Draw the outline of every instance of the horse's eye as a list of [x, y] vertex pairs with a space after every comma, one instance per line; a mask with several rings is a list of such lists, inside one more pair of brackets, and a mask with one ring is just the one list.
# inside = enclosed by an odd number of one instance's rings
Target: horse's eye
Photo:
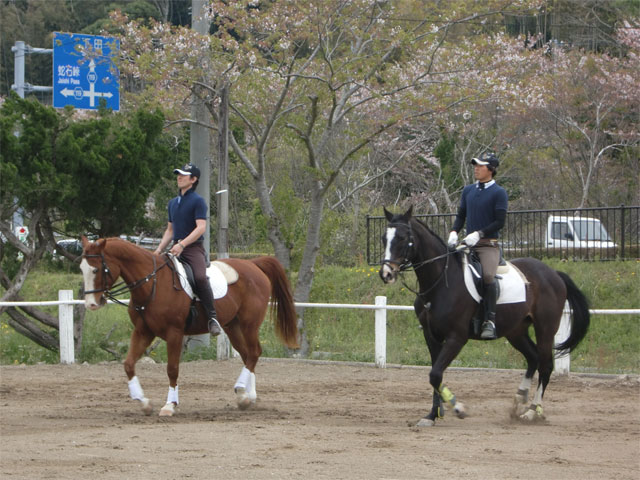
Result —
[[98, 268], [93, 268], [93, 273], [96, 274], [97, 274], [98, 270]]

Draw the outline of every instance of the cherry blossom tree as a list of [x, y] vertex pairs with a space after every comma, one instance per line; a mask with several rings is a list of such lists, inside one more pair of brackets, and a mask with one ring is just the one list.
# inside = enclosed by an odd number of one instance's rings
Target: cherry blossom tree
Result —
[[625, 55], [614, 57], [607, 54], [589, 53], [572, 50], [554, 49], [554, 71], [550, 72], [547, 79], [552, 82], [552, 94], [546, 104], [545, 112], [554, 121], [556, 128], [552, 131], [562, 147], [564, 158], [563, 165], [571, 171], [581, 187], [581, 193], [578, 208], [587, 206], [594, 184], [594, 180], [605, 166], [612, 168], [615, 156], [640, 145], [637, 113], [640, 109], [640, 80], [637, 73], [640, 69], [639, 54], [640, 28], [631, 28], [628, 23], [620, 37], [628, 49]]
[[[236, 121], [242, 122], [244, 137], [230, 137], [230, 144], [253, 178], [263, 215], [267, 218], [268, 236], [279, 259], [289, 267], [292, 247], [283, 236], [282, 216], [274, 207], [271, 195], [276, 178], [269, 177], [269, 165], [275, 161], [282, 145], [298, 145], [292, 159], [305, 174], [302, 178], [308, 221], [295, 295], [297, 301], [308, 300], [320, 243], [323, 212], [340, 179], [358, 173], [357, 160], [371, 155], [381, 143], [390, 146], [388, 155], [376, 156], [392, 165], [421, 144], [432, 142], [432, 136], [403, 135], [419, 127], [424, 132], [437, 132], [436, 124], [445, 121], [446, 113], [467, 102], [487, 102], [487, 97], [506, 90], [505, 80], [493, 76], [490, 83], [481, 72], [495, 72], [495, 45], [480, 35], [468, 35], [507, 8], [520, 8], [532, 2], [487, 1], [480, 12], [475, 2], [459, 1], [443, 5], [437, 2], [426, 12], [421, 2], [385, 2], [329, 0], [315, 3], [287, 2], [211, 2], [209, 10], [216, 34], [207, 38], [157, 24], [148, 29], [134, 23], [124, 24], [127, 38], [120, 43], [131, 61], [131, 68], [122, 67], [139, 87], [138, 97], [152, 101], [152, 95], [162, 88], [162, 103], [183, 108], [190, 93], [195, 92], [209, 99], [214, 129], [216, 121], [215, 94], [222, 83], [230, 87], [230, 106]], [[378, 170], [362, 169], [352, 191], [388, 168], [383, 166]], [[194, 59], [207, 59], [197, 64]], [[208, 57], [200, 55], [208, 49]]]

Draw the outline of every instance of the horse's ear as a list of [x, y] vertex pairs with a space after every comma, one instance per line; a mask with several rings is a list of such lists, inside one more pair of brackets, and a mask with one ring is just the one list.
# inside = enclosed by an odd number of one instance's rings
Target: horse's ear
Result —
[[106, 246], [107, 240], [108, 239], [99, 239], [95, 241], [95, 243], [101, 252], [102, 251], [103, 251]]
[[407, 221], [412, 217], [413, 206], [412, 204], [406, 212], [405, 212], [403, 216]]
[[388, 222], [391, 222], [393, 217], [393, 214], [386, 209], [386, 207], [383, 207], [384, 213]]
[[81, 241], [83, 249], [87, 249], [86, 248], [89, 244], [90, 243], [86, 236], [82, 235], [81, 237]]

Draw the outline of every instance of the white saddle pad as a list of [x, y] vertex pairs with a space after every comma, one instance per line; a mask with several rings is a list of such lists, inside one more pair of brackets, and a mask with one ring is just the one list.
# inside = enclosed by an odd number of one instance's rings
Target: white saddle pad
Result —
[[[217, 262], [214, 262], [207, 268], [206, 273], [209, 280], [214, 297], [214, 299], [218, 299], [224, 297], [228, 290], [227, 280], [222, 272], [215, 264]], [[190, 298], [194, 298], [194, 293], [192, 288], [187, 279], [184, 267], [180, 261], [174, 256], [172, 260], [179, 276], [181, 285], [184, 290]]]
[[[526, 279], [524, 275], [516, 266], [507, 261], [507, 267], [501, 266], [498, 271], [498, 280], [500, 293], [496, 304], [517, 303], [526, 302]], [[473, 276], [479, 274], [469, 266], [466, 254], [463, 258], [464, 281], [468, 291], [475, 301], [480, 302], [482, 298], [475, 287]]]

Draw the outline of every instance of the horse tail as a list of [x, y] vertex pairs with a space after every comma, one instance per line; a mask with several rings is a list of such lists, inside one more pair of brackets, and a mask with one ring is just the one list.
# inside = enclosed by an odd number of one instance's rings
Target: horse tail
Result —
[[270, 280], [272, 285], [271, 298], [271, 315], [275, 320], [276, 333], [283, 343], [290, 348], [299, 348], [298, 338], [297, 315], [295, 309], [291, 287], [285, 271], [282, 265], [275, 257], [269, 256], [262, 256], [251, 260], [267, 275]]
[[566, 273], [557, 271], [566, 285], [567, 291], [567, 299], [572, 310], [572, 319], [570, 335], [567, 339], [555, 347], [556, 351], [569, 353], [574, 350], [585, 336], [588, 330], [590, 322], [589, 302], [584, 294], [580, 290], [573, 281]]

